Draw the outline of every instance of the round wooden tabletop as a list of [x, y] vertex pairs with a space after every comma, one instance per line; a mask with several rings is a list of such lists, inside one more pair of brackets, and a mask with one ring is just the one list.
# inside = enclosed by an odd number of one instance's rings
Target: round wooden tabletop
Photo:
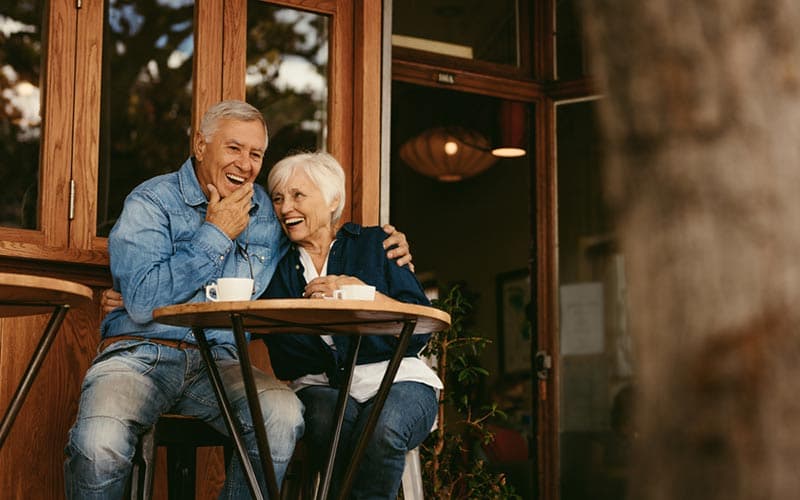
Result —
[[51, 312], [56, 305], [68, 305], [74, 308], [92, 302], [93, 295], [91, 289], [81, 284], [65, 280], [24, 274], [10, 273], [0, 273], [0, 317], [24, 316]]
[[171, 325], [231, 329], [231, 314], [238, 313], [242, 318], [246, 330], [252, 333], [288, 333], [373, 334], [397, 335], [401, 330], [404, 321], [417, 320], [414, 333], [432, 333], [447, 329], [450, 324], [450, 314], [432, 307], [396, 302], [311, 299], [263, 299], [250, 301], [221, 302], [199, 302], [163, 307], [154, 311], [154, 320]]

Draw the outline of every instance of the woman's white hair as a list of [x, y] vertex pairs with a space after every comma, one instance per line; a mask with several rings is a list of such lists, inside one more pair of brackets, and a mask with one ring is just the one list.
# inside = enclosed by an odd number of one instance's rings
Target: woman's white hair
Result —
[[341, 217], [345, 202], [345, 172], [337, 160], [329, 154], [324, 152], [307, 152], [288, 156], [279, 161], [271, 168], [267, 181], [268, 191], [271, 195], [276, 188], [284, 185], [297, 169], [303, 170], [320, 190], [326, 203], [330, 204], [334, 199], [338, 199], [338, 204], [332, 215], [332, 224], [335, 225]]

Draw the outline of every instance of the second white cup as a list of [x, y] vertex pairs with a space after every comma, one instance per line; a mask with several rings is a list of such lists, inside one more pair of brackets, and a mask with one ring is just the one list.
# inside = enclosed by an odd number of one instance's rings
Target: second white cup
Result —
[[219, 278], [216, 283], [205, 286], [206, 298], [211, 301], [237, 301], [250, 300], [252, 296], [254, 280], [249, 278]]
[[333, 296], [335, 299], [354, 300], [374, 300], [375, 296], [375, 287], [370, 285], [344, 285], [333, 292]]

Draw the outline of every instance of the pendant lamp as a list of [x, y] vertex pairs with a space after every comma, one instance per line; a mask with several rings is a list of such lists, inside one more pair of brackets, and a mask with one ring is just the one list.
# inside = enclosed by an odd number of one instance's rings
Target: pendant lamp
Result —
[[405, 142], [399, 149], [400, 158], [415, 171], [443, 182], [455, 182], [477, 175], [491, 166], [499, 159], [490, 153], [491, 147], [490, 141], [480, 133], [463, 127], [438, 127], [427, 130]]
[[493, 146], [491, 151], [494, 156], [505, 158], [514, 158], [526, 155], [525, 142], [525, 134], [527, 129], [526, 122], [526, 103], [515, 101], [502, 101], [500, 105], [499, 114], [499, 129], [500, 133]]

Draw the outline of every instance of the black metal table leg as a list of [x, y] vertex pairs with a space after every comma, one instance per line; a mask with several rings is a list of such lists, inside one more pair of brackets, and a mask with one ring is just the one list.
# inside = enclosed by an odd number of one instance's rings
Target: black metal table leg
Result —
[[350, 343], [346, 359], [346, 365], [348, 369], [345, 374], [345, 378], [339, 388], [339, 392], [335, 413], [337, 417], [336, 424], [332, 435], [331, 440], [328, 458], [323, 471], [321, 481], [320, 488], [317, 495], [317, 500], [324, 500], [328, 497], [329, 489], [342, 427], [354, 370], [361, 341], [361, 336], [357, 336]]
[[68, 304], [56, 306], [51, 316], [40, 340], [16, 390], [13, 396], [10, 404], [0, 424], [0, 447], [1, 449], [10, 431], [12, 425], [23, 404], [26, 397], [49, 349], [59, 328], [63, 321], [69, 308]]
[[232, 313], [231, 318], [234, 336], [239, 353], [241, 370], [252, 421], [254, 427], [261, 464], [266, 482], [269, 498], [273, 500], [279, 500], [279, 492], [267, 436], [257, 390], [254, 381], [251, 362], [249, 356], [248, 347], [241, 315], [237, 313]]
[[[234, 442], [237, 454], [241, 462], [252, 497], [257, 500], [264, 500], [245, 446], [235, 420], [231, 405], [225, 393], [223, 384], [217, 366], [213, 357], [203, 328], [196, 327], [192, 329], [198, 342], [198, 346], [207, 368], [210, 380], [225, 423], [229, 433]], [[270, 497], [274, 500], [279, 497]]]
[[373, 406], [363, 431], [356, 445], [345, 475], [338, 498], [342, 500], [348, 498], [353, 482], [356, 471], [364, 454], [367, 444], [372, 435], [378, 419], [382, 410], [400, 364], [403, 358], [416, 325], [416, 320], [406, 320], [403, 326], [396, 349], [388, 365], [377, 394], [374, 399]]

